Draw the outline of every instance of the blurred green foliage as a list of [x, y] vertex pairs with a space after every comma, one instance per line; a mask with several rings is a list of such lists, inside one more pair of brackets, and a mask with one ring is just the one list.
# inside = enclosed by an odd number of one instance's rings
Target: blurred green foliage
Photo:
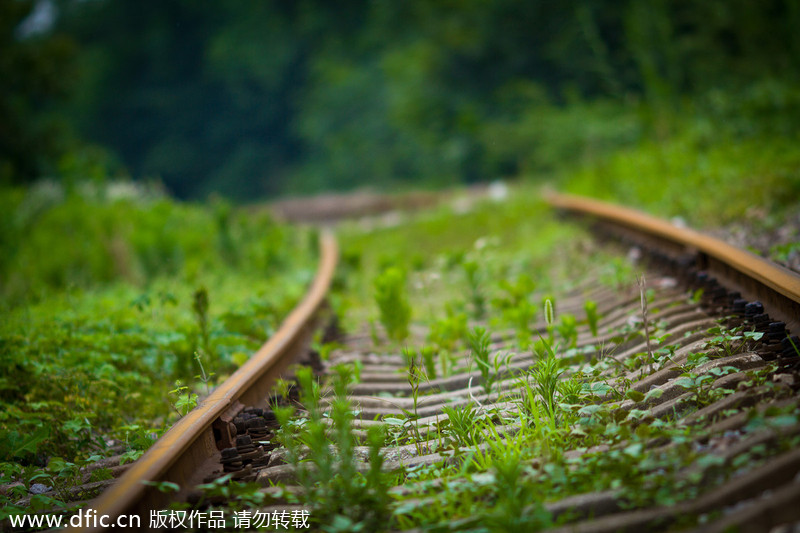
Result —
[[797, 148], [800, 137], [800, 124], [793, 119], [800, 110], [800, 89], [772, 79], [755, 82], [737, 95], [715, 90], [687, 106], [687, 114], [671, 118], [671, 134], [661, 140], [645, 139], [635, 145], [607, 154], [592, 165], [585, 165], [570, 175], [566, 187], [572, 191], [640, 207], [665, 216], [679, 215], [696, 225], [709, 227], [748, 219], [759, 224], [770, 214], [779, 218], [797, 209], [800, 196], [800, 152]]
[[76, 50], [74, 41], [64, 34], [55, 33], [44, 39], [39, 38], [23, 39], [18, 36], [18, 27], [31, 11], [34, 1], [19, 0], [0, 4], [0, 80], [0, 184], [15, 181], [30, 181], [37, 177], [45, 170], [54, 170], [47, 165], [57, 160], [63, 126], [49, 111], [53, 104], [66, 96], [69, 84], [66, 74], [69, 70], [69, 62]]
[[373, 280], [374, 292], [374, 298], [379, 309], [381, 321], [389, 338], [399, 344], [406, 340], [409, 334], [409, 325], [411, 318], [411, 308], [408, 301], [406, 287], [407, 283], [406, 274], [402, 269], [395, 267], [389, 267]]
[[[668, 140], [679, 131], [684, 116], [704, 122], [708, 131], [729, 130], [740, 136], [797, 136], [800, 119], [796, 96], [800, 57], [800, 6], [793, 0], [709, 0], [701, 3], [684, 0], [566, 0], [562, 2], [495, 0], [374, 2], [361, 0], [331, 3], [320, 0], [202, 3], [185, 0], [71, 2], [52, 0], [58, 11], [55, 27], [42, 34], [21, 37], [18, 30], [35, 3], [21, 0], [3, 3], [1, 76], [19, 83], [4, 83], [0, 108], [17, 130], [3, 134], [2, 168], [6, 181], [25, 181], [45, 171], [53, 175], [98, 174], [97, 169], [118, 169], [115, 159], [89, 143], [100, 143], [114, 152], [134, 176], [161, 178], [169, 190], [183, 197], [203, 197], [214, 190], [236, 199], [369, 185], [388, 188], [403, 184], [438, 186], [523, 174], [539, 176], [594, 162], [619, 149]], [[57, 149], [48, 150], [39, 126], [47, 117], [62, 120], [65, 132]]]
[[162, 277], [177, 277], [192, 283], [206, 272], [235, 268], [245, 276], [281, 271], [293, 261], [288, 248], [296, 247], [298, 238], [309, 255], [315, 249], [297, 235], [306, 233], [275, 222], [266, 210], [234, 211], [225, 200], [214, 198], [206, 205], [180, 204], [169, 199], [156, 187], [120, 181], [103, 185], [86, 182], [71, 188], [52, 182], [40, 182], [32, 188], [0, 188], [0, 243], [4, 252], [0, 257], [0, 295], [7, 306], [48, 295], [52, 290], [86, 288], [119, 280], [143, 287]]
[[[338, 227], [344, 256], [356, 255], [360, 256], [358, 274], [350, 278], [347, 291], [337, 303], [347, 313], [340, 313], [343, 327], [348, 330], [356, 330], [369, 320], [381, 320], [380, 306], [365, 306], [362, 302], [373, 302], [376, 295], [373, 280], [384, 275], [387, 269], [399, 269], [407, 275], [405, 286], [408, 292], [401, 297], [411, 305], [413, 320], [430, 324], [429, 340], [443, 351], [454, 351], [466, 337], [470, 318], [474, 323], [476, 291], [483, 300], [486, 310], [512, 306], [515, 300], [528, 304], [519, 314], [505, 313], [492, 328], [518, 327], [523, 320], [532, 320], [537, 306], [518, 295], [511, 295], [512, 291], [525, 292], [529, 286], [546, 291], [553, 283], [581, 279], [585, 272], [579, 262], [570, 260], [585, 244], [584, 233], [575, 226], [557, 220], [535, 187], [520, 186], [504, 200], [453, 198], [453, 202], [404, 218], [397, 225], [365, 224], [357, 222], [344, 223]], [[471, 280], [469, 269], [474, 269]]]

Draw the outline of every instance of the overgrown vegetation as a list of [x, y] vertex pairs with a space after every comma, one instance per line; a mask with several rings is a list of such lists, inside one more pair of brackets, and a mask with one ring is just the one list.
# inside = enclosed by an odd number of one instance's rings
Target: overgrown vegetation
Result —
[[[360, 253], [359, 269], [366, 279], [390, 265], [407, 271], [407, 296], [416, 322], [428, 326], [428, 336], [410, 335], [407, 342], [419, 347], [405, 349], [410, 398], [403, 415], [384, 417], [387, 446], [403, 445], [412, 456], [437, 452], [444, 458], [436, 464], [403, 468], [395, 472], [403, 488], [390, 491], [392, 517], [386, 528], [470, 529], [483, 531], [540, 530], [578, 517], [552, 512], [550, 502], [570, 496], [600, 492], [611, 494], [625, 507], [671, 505], [697, 497], [705, 490], [728, 479], [731, 471], [762, 460], [799, 443], [796, 434], [728, 461], [715, 446], [721, 435], [704, 433], [710, 423], [739, 413], [731, 410], [679, 422], [674, 413], [691, 414], [748, 386], [780, 399], [788, 390], [771, 380], [772, 364], [741, 372], [731, 365], [716, 365], [717, 358], [745, 352], [760, 335], [746, 329], [717, 326], [704, 333], [712, 340], [687, 355], [661, 315], [664, 311], [654, 289], [636, 281], [641, 267], [621, 257], [610, 257], [594, 246], [574, 227], [552, 224], [548, 210], [537, 202], [535, 193], [519, 192], [504, 201], [474, 204], [466, 215], [450, 207], [411, 217], [398, 227], [346, 228], [345, 245]], [[628, 315], [611, 331], [597, 301], [588, 298], [567, 304], [552, 297], [569, 289], [569, 280], [584, 280], [592, 274], [614, 289], [626, 289], [636, 296]], [[455, 376], [470, 382], [469, 392], [431, 419], [420, 417], [416, 409], [435, 388], [420, 388], [425, 376]], [[760, 438], [765, 427], [789, 427], [800, 423], [800, 411], [790, 405], [783, 409], [749, 410], [739, 438]], [[675, 368], [669, 399], [660, 387], [642, 390], [633, 386], [642, 375], [671, 366]], [[370, 284], [353, 277], [349, 316], [375, 317], [375, 310], [358, 303], [358, 293], [371, 299]], [[657, 412], [656, 405], [671, 402], [672, 411]], [[622, 357], [622, 347], [638, 346], [638, 351]], [[478, 314], [475, 295], [480, 295], [485, 314]], [[697, 518], [686, 516], [681, 523], [697, 525]], [[697, 304], [695, 294], [678, 303]]]
[[[0, 452], [4, 484], [19, 479], [25, 495], [33, 482], [63, 489], [89, 475], [82, 467], [108, 455], [123, 454], [123, 461], [135, 459], [180, 416], [248, 358], [250, 354], [268, 338], [304, 292], [316, 268], [316, 243], [312, 233], [276, 223], [267, 213], [242, 212], [220, 203], [207, 206], [177, 204], [153, 191], [124, 186], [89, 187], [66, 191], [55, 185], [0, 192], [5, 209], [0, 210], [4, 254], [0, 255], [2, 306], [0, 312]], [[23, 494], [16, 491], [1, 498], [6, 513]], [[43, 507], [48, 497], [33, 494], [32, 508]]]
[[366, 459], [368, 470], [361, 472], [355, 452], [356, 440], [353, 430], [353, 407], [347, 398], [348, 388], [354, 377], [352, 366], [339, 365], [329, 384], [333, 394], [325, 414], [331, 421], [330, 425], [325, 423], [320, 386], [309, 368], [298, 369], [297, 378], [303, 392], [301, 400], [305, 409], [304, 416], [292, 418], [292, 408], [284, 408], [277, 411], [282, 430], [281, 439], [297, 472], [297, 478], [303, 489], [302, 501], [310, 510], [314, 522], [321, 530], [332, 532], [361, 531], [378, 531], [385, 528], [389, 515], [388, 475], [382, 471], [383, 458], [380, 452], [384, 441], [383, 428], [375, 425], [368, 430], [366, 440], [369, 450]]

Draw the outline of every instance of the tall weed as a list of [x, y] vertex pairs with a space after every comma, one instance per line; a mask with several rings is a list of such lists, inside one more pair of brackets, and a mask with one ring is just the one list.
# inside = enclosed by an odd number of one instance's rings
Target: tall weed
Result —
[[398, 267], [387, 267], [373, 282], [374, 298], [379, 308], [380, 320], [386, 330], [387, 334], [391, 340], [400, 343], [408, 337], [411, 312], [406, 289], [406, 273]]

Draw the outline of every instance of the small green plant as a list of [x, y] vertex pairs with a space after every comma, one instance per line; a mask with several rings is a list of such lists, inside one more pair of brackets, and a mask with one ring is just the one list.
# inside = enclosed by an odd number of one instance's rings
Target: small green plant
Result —
[[403, 425], [407, 432], [412, 436], [417, 449], [418, 453], [422, 455], [421, 441], [423, 440], [420, 433], [417, 421], [419, 419], [418, 412], [419, 393], [420, 383], [424, 376], [419, 365], [417, 364], [416, 357], [413, 351], [405, 349], [404, 354], [408, 363], [407, 379], [412, 393], [412, 411], [404, 410], [405, 419]]
[[596, 302], [592, 300], [586, 300], [584, 304], [584, 309], [586, 316], [587, 323], [594, 338], [598, 336], [598, 329], [599, 315]]
[[129, 450], [124, 453], [120, 456], [120, 465], [121, 465], [138, 460], [144, 453], [144, 450], [140, 450], [132, 449], [134, 450]]
[[210, 337], [210, 328], [208, 312], [209, 308], [209, 301], [208, 292], [205, 287], [199, 287], [193, 294], [192, 308], [199, 331], [202, 350], [207, 354], [213, 355]]
[[458, 306], [453, 302], [449, 302], [445, 304], [444, 316], [433, 321], [430, 326], [430, 331], [428, 336], [428, 340], [443, 349], [452, 351], [457, 348], [466, 336], [468, 331], [468, 316], [462, 311], [458, 310]]
[[773, 245], [770, 249], [770, 255], [774, 257], [777, 260], [783, 262], [788, 262], [792, 256], [800, 255], [800, 241], [796, 241]]
[[95, 454], [85, 459], [78, 459], [73, 462], [64, 460], [63, 458], [55, 457], [51, 458], [44, 470], [40, 470], [28, 479], [29, 483], [37, 482], [46, 484], [54, 488], [60, 500], [65, 502], [77, 499], [69, 493], [71, 488], [81, 485], [83, 481], [83, 472], [87, 466], [100, 460], [103, 456]]
[[195, 378], [202, 382], [205, 386], [207, 395], [210, 395], [210, 383], [211, 379], [214, 375], [214, 372], [207, 374], [204, 367], [202, 363], [200, 352], [196, 352], [194, 357], [198, 364], [200, 369], [200, 374], [195, 376]]
[[479, 268], [480, 266], [478, 262], [474, 260], [466, 260], [463, 265], [469, 291], [470, 300], [473, 310], [473, 315], [476, 319], [485, 316], [486, 308], [486, 300], [483, 294], [481, 275]]
[[372, 344], [376, 346], [380, 344], [380, 338], [377, 326], [375, 320], [370, 319], [368, 322], [370, 337]]
[[486, 394], [489, 395], [496, 377], [492, 372], [492, 366], [489, 361], [489, 354], [490, 336], [486, 329], [478, 326], [472, 329], [468, 335], [467, 342], [474, 360], [481, 374], [483, 387]]
[[675, 352], [681, 346], [678, 344], [668, 344], [670, 345], [665, 345], [658, 349], [654, 353], [655, 363], [656, 369], [664, 368], [668, 363], [672, 363], [678, 366], [675, 362]]
[[555, 317], [555, 311], [553, 299], [549, 297], [545, 297], [543, 301], [544, 315], [548, 337], [548, 342], [552, 345], [554, 341]]
[[493, 306], [501, 310], [519, 306], [523, 301], [527, 301], [529, 297], [533, 292], [535, 288], [535, 284], [531, 277], [525, 273], [520, 273], [514, 282], [503, 279], [499, 281], [498, 286], [502, 294], [492, 300]]
[[536, 315], [536, 307], [527, 300], [523, 300], [515, 307], [507, 310], [504, 314], [511, 322], [515, 328], [516, 340], [518, 345], [521, 350], [525, 350], [530, 347], [531, 339], [531, 330], [530, 325]]
[[[196, 486], [201, 492], [201, 499], [198, 505], [202, 505], [207, 502], [212, 503], [224, 502], [228, 506], [235, 511], [263, 506], [267, 498], [260, 484], [254, 482], [248, 483], [239, 482], [232, 479], [233, 474], [227, 474], [208, 483]], [[159, 490], [163, 491], [180, 490], [178, 486], [174, 484], [163, 488], [159, 486]]]
[[479, 414], [473, 403], [469, 403], [462, 407], [443, 406], [442, 411], [447, 417], [446, 432], [452, 438], [456, 445], [465, 447], [475, 445], [479, 427], [475, 424]]
[[492, 300], [493, 306], [501, 311], [504, 319], [515, 328], [517, 342], [520, 349], [525, 350], [530, 346], [531, 335], [530, 324], [536, 316], [536, 307], [530, 302], [529, 298], [535, 287], [534, 282], [528, 274], [521, 272], [513, 283], [503, 278], [498, 284], [501, 294]]
[[[791, 337], [787, 337], [787, 338], [795, 353], [799, 356], [800, 356], [800, 346], [797, 345]], [[760, 335], [758, 338], [760, 339]]]
[[458, 348], [467, 336], [468, 332], [468, 318], [465, 312], [457, 310], [458, 306], [452, 302], [447, 302], [445, 306], [444, 316], [433, 321], [430, 326], [430, 330], [428, 336], [428, 340], [435, 345], [438, 349], [441, 371], [441, 375], [445, 377], [449, 375], [450, 367], [452, 366], [451, 357], [451, 353]]
[[708, 405], [734, 391], [727, 389], [713, 387], [713, 382], [717, 379], [724, 376], [739, 371], [736, 367], [730, 366], [714, 367], [702, 374], [691, 372], [685, 372], [676, 380], [676, 384], [686, 389], [693, 394], [692, 399], [698, 408]]
[[648, 316], [648, 299], [646, 296], [646, 282], [644, 274], [637, 277], [637, 283], [640, 293], [640, 303], [642, 322], [646, 344], [647, 354], [648, 358], [647, 363], [650, 367], [650, 371], [652, 372], [655, 359], [651, 345], [649, 321]]
[[564, 340], [566, 348], [573, 348], [577, 346], [577, 339], [578, 335], [577, 322], [573, 314], [566, 313], [561, 315], [556, 328], [560, 336]]
[[411, 366], [417, 355], [417, 351], [413, 348], [408, 346], [404, 346], [402, 350], [403, 361], [407, 367]]
[[411, 310], [408, 300], [406, 286], [406, 276], [404, 271], [397, 267], [389, 267], [376, 277], [373, 284], [374, 292], [374, 297], [379, 309], [381, 321], [390, 339], [400, 343], [408, 337], [411, 314]]
[[[120, 427], [120, 431], [124, 431], [124, 436], [125, 446], [127, 450], [121, 457], [120, 464], [124, 464], [127, 462], [133, 462], [143, 455], [145, 450], [149, 448], [156, 440], [161, 432], [149, 430], [138, 424], [131, 424]], [[165, 428], [160, 431], [167, 431]]]
[[701, 300], [704, 293], [704, 288], [700, 288], [693, 291], [689, 299], [690, 302], [694, 304], [699, 304]]
[[571, 404], [577, 404], [581, 401], [584, 386], [580, 379], [576, 376], [572, 376], [568, 379], [560, 380], [557, 387], [560, 395], [564, 403]]
[[408, 369], [407, 374], [408, 382], [411, 388], [413, 405], [413, 417], [417, 419], [417, 412], [419, 396], [419, 388], [420, 382], [424, 377], [418, 364], [417, 364], [415, 355], [411, 352], [405, 352], [408, 362]]
[[521, 450], [513, 446], [503, 447], [496, 445], [491, 465], [495, 481], [495, 499], [492, 505], [486, 507], [482, 512], [482, 523], [486, 525], [489, 531], [505, 532], [512, 531], [537, 531], [552, 525], [550, 515], [543, 507], [536, 494], [535, 485], [526, 478], [534, 476], [534, 472], [523, 458], [524, 454]]
[[[153, 482], [155, 481], [143, 481], [142, 483], [148, 486], [151, 486], [157, 489], [159, 492], [167, 494], [172, 493], [176, 493], [180, 491], [180, 485], [173, 482], [167, 481]], [[232, 473], [219, 479], [215, 480], [216, 484], [222, 483], [221, 479], [226, 481], [232, 477]]]
[[563, 372], [554, 350], [548, 342], [542, 338], [541, 341], [542, 351], [538, 353], [538, 359], [531, 375], [535, 383], [535, 387], [536, 391], [541, 398], [548, 415], [553, 422], [555, 421], [557, 404], [556, 399], [560, 377]]
[[633, 268], [631, 262], [622, 257], [613, 257], [604, 263], [604, 267], [600, 277], [602, 283], [615, 289], [619, 289], [626, 285], [633, 276]]
[[330, 354], [335, 350], [343, 347], [343, 345], [338, 342], [334, 341], [330, 342], [321, 342], [320, 338], [321, 334], [317, 334], [312, 342], [312, 349], [318, 353], [322, 361], [326, 361], [330, 359]]
[[426, 346], [420, 349], [420, 354], [424, 365], [428, 380], [436, 379], [436, 350], [430, 346]]
[[722, 326], [716, 326], [707, 330], [708, 334], [715, 335], [707, 341], [706, 347], [714, 349], [719, 356], [731, 356], [742, 351], [748, 343], [760, 340], [763, 336], [763, 332], [743, 331], [741, 327], [732, 329], [728, 329]]
[[197, 406], [198, 399], [198, 395], [190, 391], [189, 387], [182, 385], [181, 380], [175, 381], [176, 388], [168, 392], [176, 398], [171, 404], [175, 410], [181, 417], [185, 415]]

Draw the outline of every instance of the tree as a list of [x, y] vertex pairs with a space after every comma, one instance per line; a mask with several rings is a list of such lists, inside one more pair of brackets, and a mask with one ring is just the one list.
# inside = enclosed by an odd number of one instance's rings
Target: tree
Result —
[[25, 34], [21, 25], [33, 12], [35, 5], [32, 0], [0, 1], [0, 93], [0, 183], [23, 183], [31, 181], [57, 168], [59, 158], [69, 148], [72, 141], [70, 130], [53, 108], [67, 96], [73, 79], [73, 60], [76, 50], [74, 41], [64, 33]]

